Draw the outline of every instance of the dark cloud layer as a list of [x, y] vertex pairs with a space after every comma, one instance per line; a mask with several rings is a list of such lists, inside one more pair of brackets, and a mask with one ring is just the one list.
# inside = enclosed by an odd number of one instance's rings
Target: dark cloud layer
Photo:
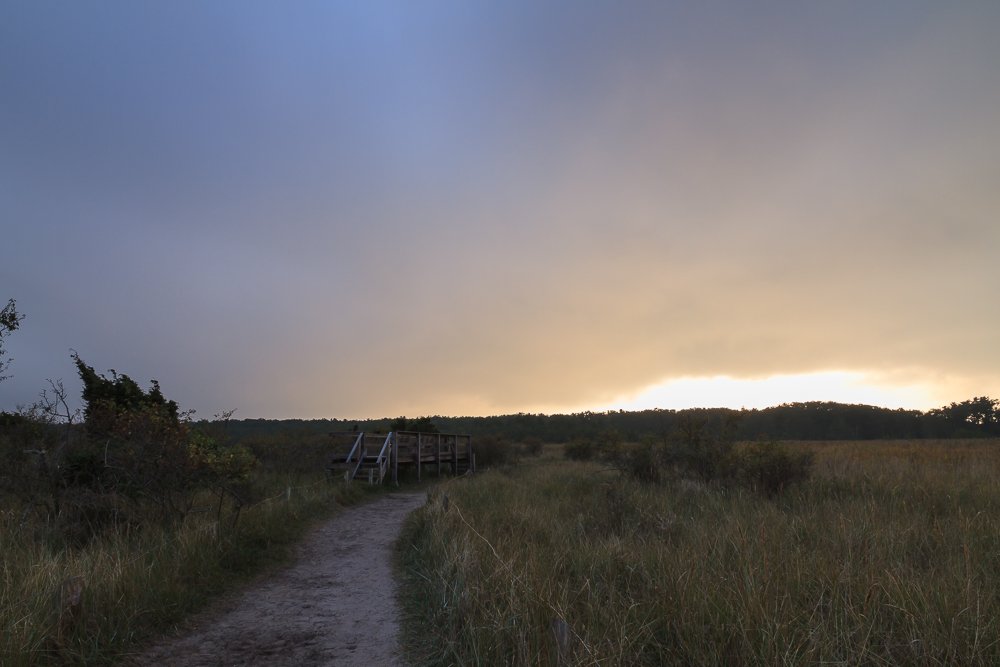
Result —
[[15, 377], [0, 385], [0, 407], [30, 401], [48, 377], [72, 378], [69, 347], [94, 366], [160, 380], [169, 396], [206, 414], [237, 406], [243, 416], [363, 416], [408, 413], [476, 413], [597, 406], [672, 378], [725, 376], [744, 378], [837, 371], [878, 374], [888, 382], [935, 384], [950, 401], [1000, 390], [998, 343], [1000, 128], [1000, 10], [915, 4], [754, 7], [744, 3], [599, 5], [586, 3], [409, 4], [125, 3], [81, 4], [31, 2], [0, 7], [0, 298], [15, 297], [28, 318], [9, 343]]

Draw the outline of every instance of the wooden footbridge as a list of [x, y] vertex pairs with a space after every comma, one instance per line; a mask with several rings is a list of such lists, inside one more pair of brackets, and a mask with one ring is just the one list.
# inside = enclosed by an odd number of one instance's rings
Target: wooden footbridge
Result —
[[331, 477], [343, 474], [347, 483], [359, 477], [366, 477], [370, 483], [382, 483], [391, 477], [391, 482], [398, 485], [398, 467], [415, 467], [417, 481], [421, 480], [421, 473], [424, 466], [431, 465], [439, 478], [444, 465], [454, 477], [461, 471], [475, 471], [475, 459], [471, 436], [458, 434], [444, 434], [401, 431], [383, 434], [349, 431], [329, 433], [334, 440], [335, 448], [328, 461], [327, 472]]

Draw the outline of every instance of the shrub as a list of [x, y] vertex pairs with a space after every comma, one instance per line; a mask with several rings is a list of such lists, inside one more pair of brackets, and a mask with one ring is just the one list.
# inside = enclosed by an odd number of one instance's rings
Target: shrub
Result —
[[329, 456], [339, 446], [329, 435], [316, 433], [306, 429], [296, 431], [283, 431], [277, 434], [255, 434], [241, 439], [241, 444], [251, 451], [260, 463], [262, 471], [271, 472], [278, 475], [296, 477], [319, 473], [325, 469]]
[[603, 503], [598, 504], [598, 509], [595, 513], [597, 520], [592, 522], [592, 529], [606, 536], [613, 536], [624, 537], [630, 529], [633, 529], [641, 523], [641, 509], [636, 501], [634, 489], [620, 481], [616, 483], [604, 483], [603, 488], [604, 492]]
[[0, 424], [0, 490], [18, 498], [25, 507], [21, 522], [33, 516], [41, 526], [53, 526], [72, 543], [82, 544], [98, 534], [125, 525], [140, 525], [153, 518], [167, 524], [183, 521], [190, 513], [207, 511], [205, 505], [211, 504], [220, 519], [224, 503], [237, 518], [244, 501], [237, 488], [256, 465], [256, 459], [243, 447], [226, 445], [225, 433], [207, 424], [196, 426], [178, 412], [176, 403], [165, 400], [155, 380], [147, 393], [128, 377], [112, 372], [112, 379], [99, 375], [74, 354], [84, 384], [85, 418], [83, 433], [72, 424], [77, 415], [69, 411], [62, 383], [52, 383], [53, 395], [42, 394], [42, 401], [16, 415], [3, 415]]
[[598, 434], [597, 445], [600, 455], [606, 460], [615, 460], [620, 455], [621, 451], [625, 444], [625, 438], [620, 432], [614, 429], [609, 429]]
[[520, 455], [520, 449], [503, 437], [488, 435], [475, 438], [474, 449], [477, 468], [485, 468], [516, 463]]
[[144, 392], [135, 381], [126, 375], [110, 370], [111, 378], [96, 373], [93, 367], [88, 366], [74, 351], [72, 356], [83, 384], [82, 397], [86, 405], [84, 412], [85, 424], [88, 440], [101, 440], [119, 428], [122, 415], [143, 411], [149, 414], [156, 414], [164, 428], [178, 427], [181, 421], [176, 402], [165, 400], [157, 381], [153, 380], [149, 392]]
[[533, 436], [529, 436], [524, 438], [521, 444], [521, 448], [525, 456], [538, 457], [542, 454], [543, 448], [543, 443], [540, 438]]
[[[226, 447], [208, 428], [196, 428], [185, 421], [176, 421], [169, 412], [158, 406], [147, 405], [129, 410], [118, 409], [112, 404], [104, 404], [101, 411], [112, 416], [105, 421], [103, 458], [104, 464], [100, 480], [101, 491], [116, 494], [130, 501], [136, 510], [150, 501], [162, 509], [161, 516], [166, 521], [181, 520], [196, 509], [196, 498], [201, 490], [211, 490], [220, 504], [226, 494], [233, 495], [229, 486], [245, 479], [256, 464], [256, 460], [248, 450], [240, 446]], [[236, 498], [236, 508], [242, 503]]]
[[661, 457], [652, 441], [648, 440], [642, 444], [626, 445], [618, 445], [612, 449], [602, 450], [602, 456], [613, 467], [637, 481], [651, 483], [659, 483], [661, 476]]
[[706, 483], [718, 482], [723, 483], [731, 481], [737, 474], [737, 464], [734, 454], [736, 423], [739, 416], [729, 416], [719, 419], [710, 419], [705, 417], [685, 415], [680, 421], [675, 431], [667, 440], [663, 457], [663, 463], [681, 477], [694, 478]]
[[739, 471], [741, 481], [754, 491], [769, 496], [776, 495], [786, 488], [809, 478], [814, 458], [812, 453], [794, 453], [786, 446], [773, 439], [765, 439], [761, 438], [743, 448], [737, 455]]
[[[60, 513], [60, 500], [65, 484], [62, 466], [68, 445], [76, 440], [74, 431], [71, 426], [64, 429], [57, 422], [56, 416], [49, 410], [52, 406], [43, 391], [43, 401], [26, 408], [19, 407], [15, 414], [0, 413], [0, 496], [7, 493], [20, 500], [26, 507], [22, 520], [35, 513], [47, 523], [53, 523]], [[60, 385], [54, 385], [64, 396], [64, 391]]]
[[564, 446], [564, 455], [567, 459], [579, 461], [588, 461], [594, 458], [598, 451], [596, 444], [592, 441], [583, 439], [577, 439]]
[[431, 416], [425, 416], [414, 419], [408, 419], [404, 416], [401, 416], [391, 422], [389, 428], [390, 431], [407, 431], [425, 433], [439, 433], [441, 432], [433, 422]]

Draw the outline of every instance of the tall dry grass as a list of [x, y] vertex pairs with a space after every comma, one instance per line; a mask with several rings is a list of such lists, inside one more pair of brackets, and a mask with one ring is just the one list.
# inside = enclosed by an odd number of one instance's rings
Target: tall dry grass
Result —
[[[0, 513], [0, 664], [9, 667], [73, 664], [86, 665], [111, 663], [143, 639], [170, 627], [185, 615], [203, 606], [209, 599], [270, 562], [279, 562], [312, 520], [328, 515], [337, 505], [355, 503], [374, 489], [363, 484], [334, 484], [315, 478], [290, 480], [274, 478], [257, 480], [263, 497], [252, 507], [244, 508], [235, 526], [224, 519], [219, 527], [213, 512], [189, 516], [182, 525], [173, 528], [151, 525], [129, 532], [110, 532], [77, 549], [21, 524], [21, 512], [11, 505]], [[54, 615], [54, 596], [58, 583], [73, 576], [83, 576], [85, 587], [82, 617], [67, 628]]]
[[644, 486], [602, 471], [599, 464], [550, 461], [447, 484], [447, 512], [438, 493], [410, 518], [398, 545], [401, 569], [406, 579], [407, 647], [416, 662], [446, 665], [556, 665], [551, 618], [563, 619], [570, 627], [569, 665], [1000, 665], [1000, 457], [997, 440], [802, 444], [817, 456], [812, 480], [771, 500], [740, 489], [712, 488], [688, 481]]

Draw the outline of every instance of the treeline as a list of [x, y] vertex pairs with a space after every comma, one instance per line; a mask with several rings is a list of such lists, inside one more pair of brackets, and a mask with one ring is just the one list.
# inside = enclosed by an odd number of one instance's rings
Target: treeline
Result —
[[[671, 434], [686, 416], [719, 417], [738, 416], [738, 437], [749, 440], [761, 435], [780, 440], [855, 440], [1000, 437], [1000, 400], [979, 397], [926, 412], [830, 402], [789, 403], [761, 410], [698, 409], [589, 412], [550, 415], [522, 413], [487, 417], [421, 417], [421, 423], [432, 423], [440, 432], [469, 434], [474, 436], [501, 435], [517, 443], [531, 436], [551, 443], [564, 443], [579, 439], [596, 439], [606, 431], [618, 431], [629, 441], [637, 441], [645, 437], [661, 437]], [[237, 439], [251, 435], [304, 432], [317, 433], [354, 430], [387, 432], [400, 423], [402, 417], [364, 420], [281, 420], [249, 419], [229, 421], [229, 433]]]

